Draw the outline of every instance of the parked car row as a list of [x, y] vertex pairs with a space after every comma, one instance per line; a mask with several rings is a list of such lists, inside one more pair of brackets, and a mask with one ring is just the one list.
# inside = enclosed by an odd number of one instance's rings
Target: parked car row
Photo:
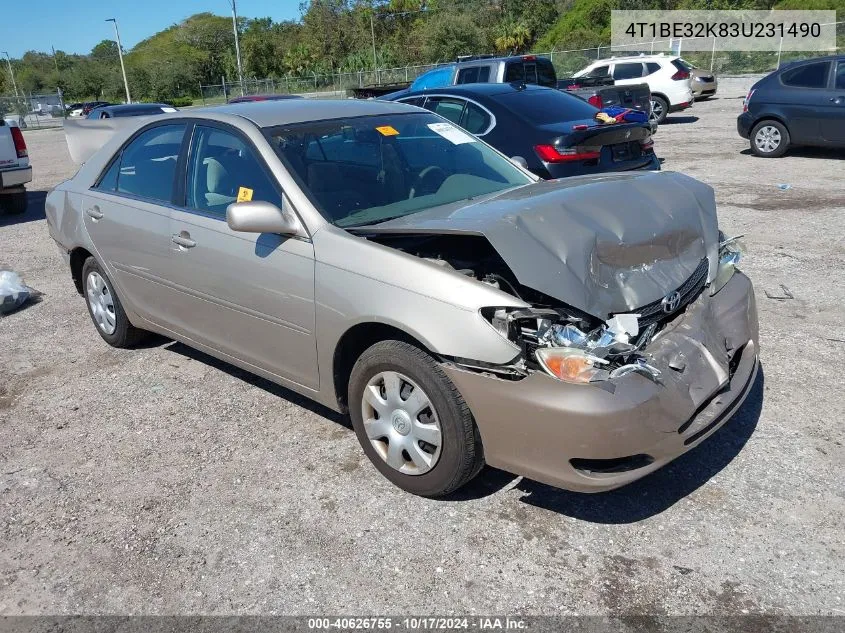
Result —
[[654, 153], [649, 122], [604, 124], [596, 120], [598, 108], [574, 95], [551, 88], [528, 84], [510, 83], [500, 84], [482, 83], [410, 92], [388, 99], [421, 107], [436, 113], [489, 143], [502, 153], [540, 177], [545, 179], [593, 173], [639, 169], [659, 169], [660, 165]]

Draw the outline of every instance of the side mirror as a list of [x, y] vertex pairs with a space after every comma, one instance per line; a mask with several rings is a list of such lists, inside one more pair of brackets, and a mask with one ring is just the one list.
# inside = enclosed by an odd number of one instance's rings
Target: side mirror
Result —
[[521, 156], [513, 156], [509, 158], [511, 162], [525, 169], [528, 169], [528, 164], [525, 158]]
[[284, 211], [275, 205], [265, 201], [234, 202], [227, 207], [226, 218], [228, 226], [235, 231], [255, 233], [273, 233], [285, 235], [305, 235], [304, 231], [297, 217], [292, 213]]

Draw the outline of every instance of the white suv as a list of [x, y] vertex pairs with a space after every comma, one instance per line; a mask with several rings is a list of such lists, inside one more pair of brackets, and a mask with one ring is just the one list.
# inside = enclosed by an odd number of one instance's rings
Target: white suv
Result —
[[623, 85], [647, 83], [651, 91], [652, 113], [652, 121], [659, 124], [664, 121], [668, 113], [683, 110], [692, 106], [694, 100], [691, 86], [689, 69], [680, 61], [679, 56], [669, 56], [658, 54], [621, 57], [599, 60], [576, 73], [573, 77], [613, 77], [615, 85]]

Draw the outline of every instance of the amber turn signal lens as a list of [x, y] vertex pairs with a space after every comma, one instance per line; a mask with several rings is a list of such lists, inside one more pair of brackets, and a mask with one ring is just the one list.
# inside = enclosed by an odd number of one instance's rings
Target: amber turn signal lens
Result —
[[578, 350], [563, 348], [542, 348], [537, 350], [536, 357], [545, 371], [554, 377], [567, 382], [578, 383], [589, 383], [600, 370], [595, 365], [608, 363], [602, 359], [590, 356]]

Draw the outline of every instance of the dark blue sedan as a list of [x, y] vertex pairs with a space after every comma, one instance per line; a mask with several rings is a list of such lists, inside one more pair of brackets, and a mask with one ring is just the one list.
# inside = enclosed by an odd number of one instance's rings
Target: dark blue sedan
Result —
[[747, 95], [742, 112], [737, 121], [738, 134], [750, 142], [751, 151], [760, 157], [780, 157], [792, 146], [812, 146], [845, 147], [845, 56], [840, 55], [800, 61], [785, 66], [757, 82]]
[[551, 88], [528, 84], [489, 84], [479, 83], [391, 95], [385, 99], [416, 105], [431, 110], [479, 137], [507, 156], [541, 177], [546, 179], [604, 172], [644, 169], [659, 170], [660, 164], [654, 153], [649, 122], [603, 124], [594, 118], [600, 110], [579, 97]]

